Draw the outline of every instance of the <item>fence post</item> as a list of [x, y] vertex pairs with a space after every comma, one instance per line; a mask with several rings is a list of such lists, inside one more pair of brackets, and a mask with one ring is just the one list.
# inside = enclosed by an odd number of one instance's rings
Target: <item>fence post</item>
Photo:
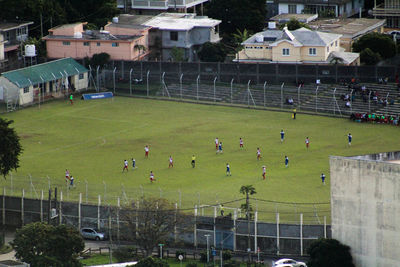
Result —
[[81, 211], [82, 197], [82, 193], [80, 193], [79, 196], [78, 211], [78, 227], [80, 230], [81, 226]]
[[303, 256], [303, 215], [301, 212], [300, 217], [300, 255]]
[[284, 83], [282, 83], [281, 88], [281, 109], [283, 109], [283, 91]]
[[215, 76], [213, 85], [214, 93], [214, 102], [216, 102], [216, 84], [217, 76], [216, 78]]
[[317, 107], [318, 103], [317, 105], [318, 98], [318, 94], [319, 86], [317, 86], [315, 93], [315, 110], [317, 114], [318, 110], [317, 112], [318, 106]]
[[182, 194], [180, 189], [178, 190], [179, 194], [179, 207], [181, 210], [182, 206]]
[[259, 82], [259, 63], [256, 63], [256, 83], [258, 86]]
[[183, 73], [181, 73], [180, 78], [180, 96], [182, 100], [182, 90], [183, 92], [182, 85]]
[[41, 190], [41, 194], [40, 205], [40, 221], [43, 222], [43, 202], [44, 194], [43, 190]]
[[215, 249], [216, 247], [216, 222], [217, 212], [217, 208], [218, 207], [214, 206], [214, 214], [213, 218], [214, 216], [213, 222], [214, 226], [213, 224], [213, 245]]
[[257, 253], [257, 226], [258, 215], [258, 211], [255, 211], [254, 218], [254, 253]]
[[298, 88], [298, 108], [300, 111], [301, 106], [300, 95], [301, 85], [299, 85]]
[[231, 81], [230, 85], [231, 93], [231, 105], [233, 102], [233, 84], [234, 78], [232, 78]]
[[25, 192], [23, 188], [22, 190], [21, 205], [21, 221], [23, 227], [24, 225], [24, 202]]
[[10, 176], [11, 190], [11, 195], [13, 195], [13, 177], [12, 172]]
[[117, 219], [117, 240], [119, 243], [120, 237], [120, 222], [119, 218], [120, 208], [120, 199], [118, 196], [117, 201], [117, 211], [116, 215]]
[[264, 97], [264, 108], [266, 105], [266, 89], [267, 81], [265, 81], [264, 84], [263, 88], [264, 90], [263, 89]]
[[137, 238], [138, 236], [138, 230], [137, 230], [139, 226], [138, 210], [140, 206], [140, 202], [138, 198], [137, 200], [136, 211], [136, 215], [135, 230], [135, 234]]
[[60, 194], [59, 209], [59, 223], [61, 226], [62, 222], [62, 208], [63, 194], [61, 190], [60, 189]]
[[194, 247], [197, 248], [197, 205], [195, 205], [194, 210]]
[[101, 201], [101, 197], [102, 196], [98, 195], [98, 207], [97, 222], [97, 229], [100, 229], [100, 211]]
[[149, 78], [150, 70], [148, 70], [146, 76], [146, 84], [147, 94], [147, 98], [149, 95]]
[[235, 209], [234, 212], [233, 222], [234, 226], [233, 241], [233, 251], [236, 251], [236, 234], [237, 230], [236, 227], [237, 213], [237, 209]]
[[174, 233], [174, 240], [176, 244], [177, 241], [177, 227], [176, 223], [177, 217], [178, 205], [179, 204], [175, 203], [175, 218]]
[[327, 238], [327, 227], [326, 220], [326, 216], [324, 216], [324, 238]]
[[115, 77], [116, 67], [114, 67], [113, 72], [113, 86], [114, 96], [115, 94], [116, 86], [116, 82]]
[[280, 247], [280, 237], [279, 228], [280, 230], [279, 223], [280, 223], [279, 221], [280, 217], [279, 219], [279, 213], [276, 213], [276, 236], [277, 244], [276, 242], [277, 248], [277, 254], [279, 257], [280, 251], [279, 253]]
[[132, 79], [131, 75], [132, 75], [133, 70], [131, 67], [129, 74], [129, 81], [130, 95], [132, 95]]
[[3, 191], [3, 196], [2, 211], [2, 224], [4, 228], [5, 225], [5, 207], [6, 193], [6, 189], [4, 186]]
[[196, 82], [196, 86], [197, 90], [196, 92], [197, 98], [197, 102], [199, 99], [199, 87], [200, 73], [197, 77]]

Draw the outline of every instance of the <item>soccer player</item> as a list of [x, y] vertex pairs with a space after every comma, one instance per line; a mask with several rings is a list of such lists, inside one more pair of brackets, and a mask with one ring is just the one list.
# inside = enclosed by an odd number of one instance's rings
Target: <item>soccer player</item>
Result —
[[172, 168], [171, 167], [173, 168], [173, 159], [171, 155], [170, 154], [169, 160], [169, 164], [168, 168]]
[[307, 150], [309, 148], [309, 144], [310, 142], [308, 137], [307, 136], [305, 142], [306, 146]]
[[266, 166], [262, 166], [262, 175], [264, 181], [266, 178]]
[[240, 148], [243, 148], [244, 146], [242, 138], [240, 138], [239, 143]]
[[149, 148], [147, 144], [144, 149], [145, 151], [145, 157], [148, 158], [149, 150]]
[[295, 119], [296, 119], [296, 113], [297, 113], [296, 109], [293, 109], [293, 111], [292, 118]]
[[134, 158], [132, 158], [132, 165], [133, 171], [136, 167], [136, 162]]
[[124, 162], [124, 166], [122, 172], [124, 172], [126, 170], [128, 173], [128, 162], [125, 158]]
[[283, 128], [280, 133], [281, 137], [281, 144], [284, 140], [284, 138], [285, 132], [283, 130]]
[[222, 142], [220, 142], [218, 146], [218, 151], [216, 152], [222, 153], [223, 152], [222, 147]]
[[154, 180], [155, 181], [154, 175], [152, 171], [150, 173], [150, 178], [149, 176], [150, 179], [151, 184]]
[[194, 154], [192, 157], [191, 164], [193, 169], [194, 167], [195, 169], [195, 162], [196, 158]]
[[215, 142], [216, 149], [218, 152], [219, 141], [218, 137], [216, 137]]
[[261, 152], [259, 148], [257, 148], [257, 160], [260, 160], [261, 158]]
[[69, 180], [70, 180], [70, 174], [68, 170], [69, 169], [66, 169], [65, 174], [66, 181]]
[[227, 177], [228, 175], [231, 176], [230, 167], [229, 163], [227, 163], [226, 166], [226, 173]]
[[285, 154], [285, 167], [288, 167], [289, 160], [287, 156]]
[[70, 104], [73, 105], [73, 94], [70, 94]]
[[325, 175], [323, 172], [321, 175], [321, 179], [324, 186], [325, 184]]
[[74, 179], [72, 175], [71, 175], [70, 179], [70, 183], [69, 188], [74, 187]]
[[348, 145], [351, 146], [352, 138], [352, 136], [350, 132], [348, 135]]

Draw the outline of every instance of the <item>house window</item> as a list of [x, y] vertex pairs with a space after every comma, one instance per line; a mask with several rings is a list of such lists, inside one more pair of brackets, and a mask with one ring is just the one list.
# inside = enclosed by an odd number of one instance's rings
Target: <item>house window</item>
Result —
[[23, 35], [27, 34], [27, 28], [26, 27], [22, 27], [21, 29], [20, 27], [20, 34]]
[[296, 14], [297, 12], [297, 5], [288, 5], [288, 13], [291, 14]]
[[290, 55], [290, 51], [289, 48], [283, 48], [282, 51], [282, 55], [285, 56], [289, 56]]
[[84, 42], [83, 45], [85, 46], [89, 46], [89, 42]]
[[174, 41], [178, 41], [178, 32], [170, 32], [170, 40]]
[[309, 48], [309, 55], [311, 55], [315, 56], [316, 54], [316, 48]]
[[70, 44], [70, 42], [68, 41], [63, 41], [62, 44], [66, 46], [69, 46]]
[[112, 45], [112, 47], [118, 47], [119, 45], [119, 43], [115, 42], [113, 42]]
[[84, 75], [85, 74], [81, 73], [79, 75], [79, 80], [80, 80], [84, 79]]
[[24, 93], [29, 93], [29, 87], [24, 87], [23, 90]]
[[97, 46], [101, 46], [101, 43], [99, 42], [97, 42]]

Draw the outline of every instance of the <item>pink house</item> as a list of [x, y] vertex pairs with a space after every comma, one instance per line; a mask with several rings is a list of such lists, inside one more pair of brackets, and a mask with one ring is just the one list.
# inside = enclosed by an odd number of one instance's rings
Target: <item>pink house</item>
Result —
[[148, 32], [151, 27], [143, 26], [139, 26], [128, 28], [109, 27], [106, 25], [106, 30], [84, 30], [82, 26], [86, 23], [81, 23], [68, 24], [55, 27], [49, 30], [49, 35], [43, 38], [46, 42], [47, 56], [50, 58], [62, 58], [69, 57], [77, 59], [81, 59], [87, 57], [92, 57], [94, 54], [105, 53], [109, 54], [111, 60], [140, 60], [146, 56], [149, 52], [148, 45]]

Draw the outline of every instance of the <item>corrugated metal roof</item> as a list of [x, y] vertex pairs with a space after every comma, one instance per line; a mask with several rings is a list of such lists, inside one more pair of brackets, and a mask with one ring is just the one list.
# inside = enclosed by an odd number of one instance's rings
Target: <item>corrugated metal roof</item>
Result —
[[32, 84], [39, 84], [43, 82], [47, 82], [82, 73], [88, 72], [88, 69], [87, 69], [72, 58], [64, 58], [57, 60], [53, 61], [28, 67], [16, 70], [6, 72], [2, 73], [2, 76], [6, 77], [9, 81], [15, 84], [20, 88], [26, 87]]

